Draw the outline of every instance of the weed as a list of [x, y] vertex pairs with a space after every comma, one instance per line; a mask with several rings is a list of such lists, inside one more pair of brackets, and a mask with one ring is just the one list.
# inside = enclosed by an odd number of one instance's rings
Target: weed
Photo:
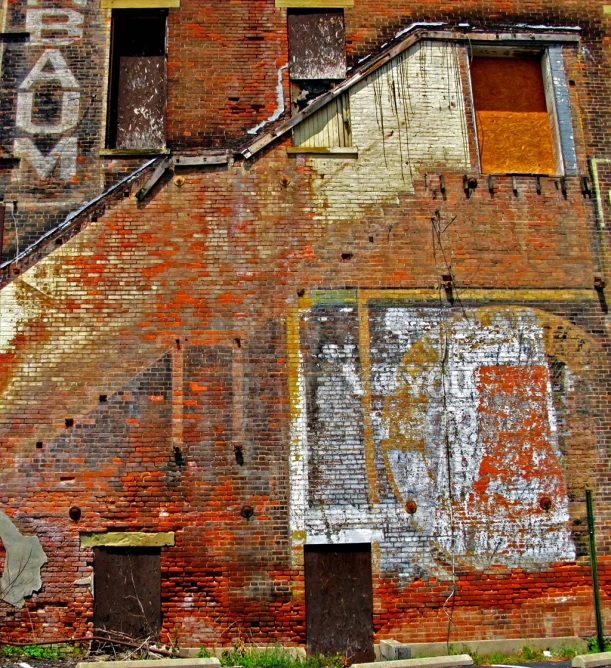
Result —
[[611, 637], [605, 637], [604, 642], [604, 649], [599, 649], [598, 642], [596, 637], [592, 637], [587, 640], [588, 653], [597, 653], [603, 651], [608, 652], [606, 651], [611, 651]]
[[555, 654], [559, 657], [561, 657], [567, 660], [572, 660], [576, 655], [585, 653], [584, 652], [583, 648], [571, 645], [562, 645]]
[[56, 661], [69, 658], [73, 658], [81, 656], [83, 652], [82, 646], [61, 644], [51, 645], [40, 645], [33, 644], [25, 646], [0, 645], [0, 658], [10, 659], [23, 657], [51, 661]]
[[21, 656], [23, 655], [23, 651], [21, 648], [9, 645], [2, 645], [0, 648], [0, 657], [5, 658], [11, 658]]
[[288, 650], [279, 646], [268, 648], [247, 648], [243, 642], [239, 642], [230, 650], [223, 652], [221, 659], [221, 666], [242, 666], [246, 668], [344, 668], [346, 664], [345, 658], [341, 654], [331, 655], [318, 655], [310, 656], [306, 659], [296, 656]]

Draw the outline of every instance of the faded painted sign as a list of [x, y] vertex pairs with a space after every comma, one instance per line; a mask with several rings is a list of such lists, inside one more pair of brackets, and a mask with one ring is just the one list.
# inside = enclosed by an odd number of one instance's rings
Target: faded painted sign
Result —
[[[32, 36], [27, 46], [41, 51], [39, 57], [18, 88], [16, 111], [16, 127], [28, 136], [15, 138], [13, 146], [14, 154], [33, 167], [40, 180], [49, 179], [55, 168], [59, 164], [58, 177], [60, 181], [68, 181], [76, 175], [78, 144], [76, 137], [70, 136], [78, 124], [80, 108], [80, 85], [71, 70], [60, 48], [77, 43], [82, 39], [84, 18], [82, 13], [70, 8], [41, 8], [28, 6], [26, 10], [25, 28]], [[56, 110], [50, 110], [43, 122], [36, 120], [34, 96], [51, 83], [58, 89], [54, 92]], [[53, 137], [61, 134], [53, 148], [45, 152], [36, 143], [35, 138]], [[15, 179], [21, 178], [19, 170], [15, 172]], [[37, 4], [34, 0], [28, 4]]]
[[441, 308], [377, 304], [370, 306], [315, 306], [301, 317], [300, 356], [295, 393], [291, 490], [293, 537], [298, 542], [371, 542], [379, 544], [382, 570], [396, 570], [405, 577], [448, 573], [449, 564], [481, 569], [491, 565], [524, 566], [574, 559], [575, 551], [569, 528], [568, 501], [556, 406], [550, 375], [550, 356], [539, 314], [531, 309], [509, 306], [469, 309], [455, 314]]

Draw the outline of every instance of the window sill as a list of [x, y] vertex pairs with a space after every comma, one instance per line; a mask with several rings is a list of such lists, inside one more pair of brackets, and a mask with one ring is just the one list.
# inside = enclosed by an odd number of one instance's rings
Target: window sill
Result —
[[101, 0], [101, 9], [152, 9], [175, 8], [180, 8], [180, 0]]
[[354, 7], [354, 0], [275, 0], [275, 8], [295, 8], [299, 9], [304, 8], [322, 8], [326, 9], [331, 8], [333, 9], [338, 8]]
[[349, 155], [358, 156], [358, 147], [290, 147], [286, 149], [287, 154], [300, 154], [323, 155]]
[[158, 148], [156, 149], [103, 149], [99, 151], [99, 156], [102, 157], [112, 158], [123, 157], [127, 158], [132, 157], [170, 155], [170, 149], [164, 148]]

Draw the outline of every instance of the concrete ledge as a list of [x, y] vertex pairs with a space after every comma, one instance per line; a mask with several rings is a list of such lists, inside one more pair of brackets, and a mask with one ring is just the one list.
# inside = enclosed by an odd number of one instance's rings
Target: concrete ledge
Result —
[[[383, 662], [384, 668], [449, 668], [473, 665], [473, 659], [467, 654], [462, 655], [433, 657], [390, 661]], [[381, 663], [364, 663], [362, 664], [353, 664], [352, 668], [381, 668]]]
[[175, 536], [174, 532], [160, 533], [126, 532], [84, 533], [80, 533], [80, 547], [154, 547], [175, 546]]
[[93, 665], [96, 668], [198, 668], [204, 666], [219, 666], [220, 662], [218, 658], [194, 658], [192, 659], [164, 659], [146, 660], [124, 661], [105, 661], [97, 662], [95, 661], [78, 663], [76, 668], [92, 668]]
[[[306, 652], [305, 647], [299, 646], [282, 646], [282, 650], [285, 651], [294, 658], [302, 660], [306, 659]], [[221, 658], [224, 652], [230, 652], [234, 650], [235, 646], [221, 646], [219, 647], [205, 647], [206, 651], [211, 655]], [[197, 646], [189, 648], [181, 647], [181, 654], [184, 656], [198, 657], [202, 650], [202, 646]], [[246, 645], [246, 649], [255, 648], [265, 650], [270, 650], [277, 649], [278, 645], [258, 645]]]
[[573, 658], [572, 663], [572, 668], [596, 668], [604, 666], [611, 666], [611, 652], [601, 652], [596, 654], [584, 655], [578, 655]]
[[393, 639], [388, 640], [380, 640], [379, 649], [380, 658], [385, 661], [402, 660], [412, 659], [410, 646], [404, 643], [400, 643]]
[[[564, 647], [570, 647], [580, 652], [587, 652], [587, 642], [577, 636], [567, 636], [563, 637], [537, 638], [502, 639], [471, 641], [463, 641], [457, 640], [450, 643], [451, 651], [472, 654], [476, 653], [483, 656], [497, 652], [505, 654], [517, 653], [525, 646], [541, 651], [546, 650], [554, 651]], [[448, 650], [446, 642], [420, 643], [409, 643], [404, 643], [409, 646], [413, 657], [423, 656], [428, 657], [446, 655]]]

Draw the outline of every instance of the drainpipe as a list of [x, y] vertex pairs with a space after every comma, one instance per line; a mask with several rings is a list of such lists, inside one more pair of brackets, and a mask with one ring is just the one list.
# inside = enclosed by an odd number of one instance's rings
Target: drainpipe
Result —
[[593, 594], [596, 620], [597, 638], [600, 653], [605, 651], [605, 643], [601, 611], [599, 585], [598, 578], [594, 518], [592, 496], [591, 490], [586, 490], [586, 497], [590, 551]]

